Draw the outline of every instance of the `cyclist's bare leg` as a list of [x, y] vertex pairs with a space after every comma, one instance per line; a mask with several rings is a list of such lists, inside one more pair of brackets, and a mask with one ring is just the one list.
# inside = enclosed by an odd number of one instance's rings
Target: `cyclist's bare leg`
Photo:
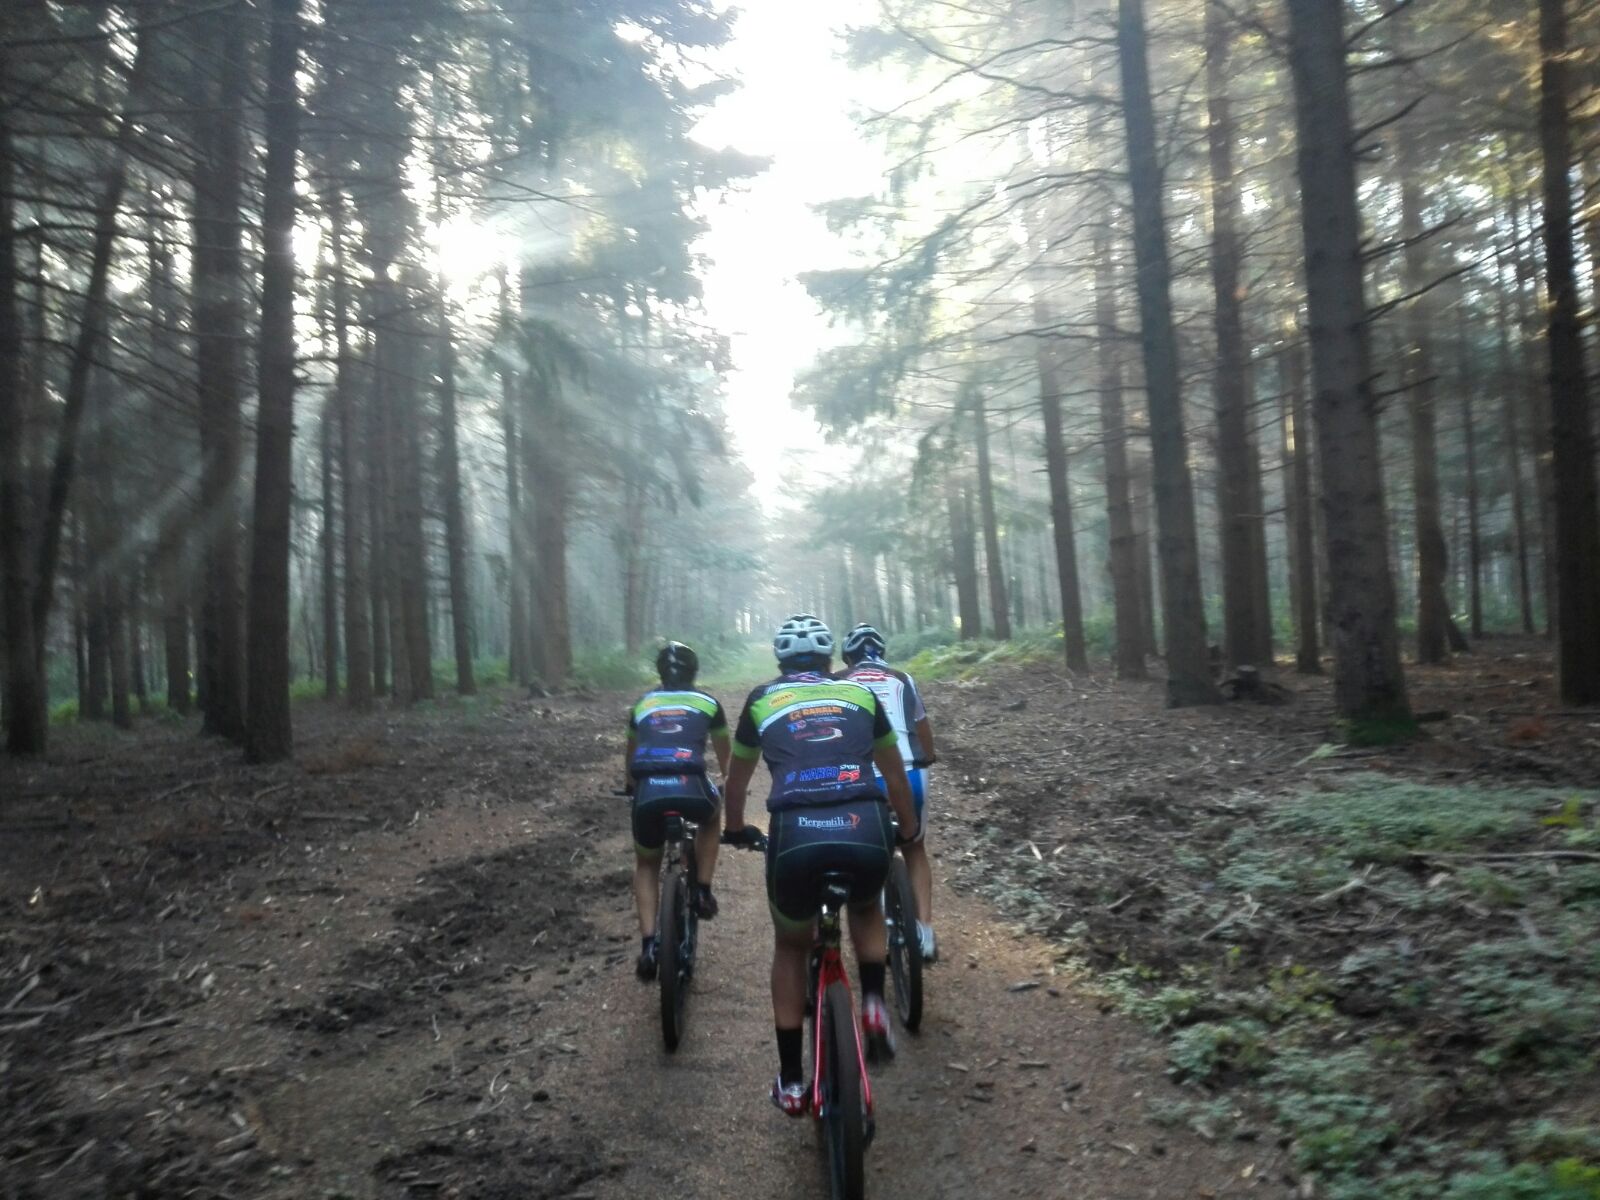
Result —
[[917, 919], [926, 924], [932, 924], [931, 869], [925, 838], [901, 847], [917, 907]]
[[803, 1026], [807, 1005], [808, 963], [814, 935], [809, 925], [795, 929], [775, 928], [774, 952], [771, 971], [771, 986], [775, 1027], [779, 1029], [799, 1029]]
[[708, 821], [698, 826], [695, 841], [695, 854], [698, 882], [709, 887], [711, 883], [718, 855], [722, 822], [721, 812], [719, 808], [714, 816]]
[[881, 899], [874, 899], [870, 907], [850, 908], [848, 918], [849, 932], [858, 962], [882, 964], [887, 959], [887, 932]]
[[633, 888], [638, 915], [641, 937], [649, 937], [655, 934], [658, 911], [660, 875], [663, 856], [661, 850], [651, 852], [636, 852], [636, 861], [633, 878]]

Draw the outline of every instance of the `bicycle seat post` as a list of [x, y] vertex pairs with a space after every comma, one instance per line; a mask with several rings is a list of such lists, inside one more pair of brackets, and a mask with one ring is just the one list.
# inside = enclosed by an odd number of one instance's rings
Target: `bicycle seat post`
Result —
[[820, 877], [821, 900], [819, 918], [819, 930], [823, 943], [837, 944], [839, 937], [839, 916], [849, 900], [849, 877], [839, 872], [827, 872]]

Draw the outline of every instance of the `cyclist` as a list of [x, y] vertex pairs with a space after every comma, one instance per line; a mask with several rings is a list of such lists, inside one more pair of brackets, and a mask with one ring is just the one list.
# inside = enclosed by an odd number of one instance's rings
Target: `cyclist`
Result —
[[[744, 822], [747, 787], [763, 754], [771, 773], [766, 874], [775, 937], [771, 984], [780, 1073], [772, 1088], [772, 1102], [789, 1116], [802, 1116], [808, 1104], [801, 1062], [808, 962], [819, 905], [818, 880], [824, 872], [838, 870], [852, 876], [849, 928], [860, 970], [863, 1033], [870, 1052], [887, 1057], [894, 1052], [884, 994], [887, 940], [881, 895], [893, 852], [889, 811], [892, 807], [909, 839], [916, 836], [915, 814], [894, 727], [874, 694], [863, 686], [829, 677], [835, 640], [825, 624], [813, 615], [796, 615], [783, 622], [773, 641], [781, 675], [753, 690], [745, 702], [734, 733], [732, 766], [727, 777], [727, 839], [737, 844], [758, 836]], [[877, 764], [886, 780], [886, 794], [876, 788], [868, 764]]]
[[907, 673], [889, 666], [885, 658], [886, 642], [879, 631], [864, 622], [847, 633], [842, 649], [845, 668], [837, 677], [862, 684], [872, 690], [887, 711], [897, 733], [918, 817], [919, 831], [915, 841], [902, 847], [917, 907], [919, 948], [925, 962], [937, 961], [937, 948], [931, 922], [932, 908], [931, 870], [926, 847], [926, 768], [935, 761], [931, 726], [914, 680]]
[[718, 851], [720, 810], [717, 790], [706, 774], [705, 747], [709, 736], [724, 778], [728, 775], [730, 746], [726, 716], [718, 700], [694, 687], [698, 666], [697, 654], [688, 646], [672, 640], [660, 650], [655, 663], [661, 686], [644, 694], [630, 711], [626, 753], [626, 789], [632, 796], [632, 826], [636, 852], [633, 886], [642, 940], [636, 971], [644, 981], [655, 977], [658, 955], [656, 929], [660, 874], [665, 838], [666, 813], [676, 812], [697, 825], [694, 850], [700, 884], [693, 903], [701, 919], [714, 918], [719, 907], [710, 887]]

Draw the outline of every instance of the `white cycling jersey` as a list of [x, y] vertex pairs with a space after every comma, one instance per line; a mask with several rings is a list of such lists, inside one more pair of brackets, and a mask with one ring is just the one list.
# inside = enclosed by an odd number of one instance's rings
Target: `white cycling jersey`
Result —
[[926, 715], [920, 695], [913, 679], [907, 674], [879, 660], [868, 659], [840, 673], [839, 677], [866, 687], [875, 694], [897, 733], [899, 748], [909, 770], [923, 760], [924, 751], [917, 741], [916, 726]]

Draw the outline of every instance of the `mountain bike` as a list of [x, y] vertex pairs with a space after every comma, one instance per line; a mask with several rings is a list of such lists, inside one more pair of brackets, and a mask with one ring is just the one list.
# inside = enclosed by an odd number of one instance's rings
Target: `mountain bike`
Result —
[[864, 1153], [874, 1134], [873, 1104], [858, 1020], [840, 949], [840, 916], [850, 898], [849, 875], [830, 871], [821, 876], [821, 906], [810, 964], [812, 1003], [811, 1018], [813, 1073], [811, 1108], [817, 1120], [826, 1152], [832, 1200], [862, 1200], [865, 1194]]
[[699, 920], [693, 900], [698, 891], [697, 861], [693, 844], [696, 826], [676, 811], [665, 814], [665, 857], [661, 873], [656, 935], [657, 939], [661, 1029], [665, 1046], [669, 1052], [677, 1050], [683, 1033], [688, 990], [694, 967]]
[[897, 851], [893, 857], [883, 896], [888, 938], [890, 977], [896, 1014], [904, 1028], [913, 1033], [918, 1029], [923, 1015], [923, 961], [917, 927], [918, 908], [904, 857]]

